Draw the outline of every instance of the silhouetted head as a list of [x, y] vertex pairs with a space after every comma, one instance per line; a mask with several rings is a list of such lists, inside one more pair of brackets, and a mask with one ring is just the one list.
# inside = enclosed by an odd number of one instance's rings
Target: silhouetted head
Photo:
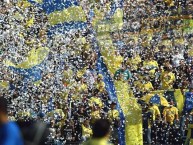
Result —
[[105, 119], [99, 119], [98, 121], [97, 119], [93, 126], [93, 138], [101, 138], [108, 137], [108, 136], [110, 133], [110, 124], [109, 120]]
[[8, 116], [7, 118], [8, 111], [7, 107], [8, 109], [8, 103], [6, 98], [2, 97], [0, 97], [0, 124], [6, 122], [8, 119], [7, 120]]

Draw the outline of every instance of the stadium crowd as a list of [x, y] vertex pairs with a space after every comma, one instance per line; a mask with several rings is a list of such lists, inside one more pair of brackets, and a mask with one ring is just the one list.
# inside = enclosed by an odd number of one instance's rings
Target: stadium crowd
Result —
[[[78, 144], [88, 140], [93, 134], [93, 127], [96, 120], [101, 119], [108, 119], [111, 124], [111, 136], [109, 141], [114, 144], [118, 145], [119, 141], [120, 113], [117, 107], [118, 102], [110, 99], [110, 95], [106, 88], [106, 84], [103, 79], [103, 75], [97, 71], [97, 53], [92, 48], [92, 34], [89, 33], [89, 29], [79, 31], [71, 31], [64, 35], [58, 34], [53, 37], [48, 37], [46, 32], [49, 26], [47, 18], [43, 11], [33, 6], [26, 6], [24, 2], [6, 4], [1, 1], [0, 14], [0, 54], [1, 96], [7, 97], [9, 104], [9, 119], [13, 121], [29, 121], [33, 120], [46, 122], [49, 127], [50, 135], [47, 144]], [[160, 22], [150, 25], [149, 20], [146, 26], [146, 18], [156, 17], [162, 17], [179, 13], [175, 11], [175, 5], [168, 1], [164, 3], [151, 1], [147, 5], [136, 3], [125, 3], [124, 9], [124, 32], [111, 32], [113, 42], [124, 41], [124, 45], [115, 49], [115, 54], [121, 62], [121, 66], [117, 67], [115, 74], [110, 74], [113, 80], [128, 82], [129, 88], [128, 92], [137, 99], [142, 108], [142, 114], [143, 134], [144, 144], [173, 144], [183, 144], [189, 125], [192, 121], [193, 110], [179, 112], [175, 98], [171, 96], [171, 92], [176, 89], [179, 89], [184, 97], [189, 93], [193, 94], [193, 34], [183, 34], [180, 26], [177, 28], [172, 28], [172, 24], [168, 23], [163, 27]], [[31, 52], [32, 48], [36, 49], [49, 47], [48, 59], [39, 67], [41, 71], [41, 80], [32, 80], [35, 78], [26, 78], [25, 72], [20, 72], [16, 69], [7, 66], [11, 62], [17, 66], [19, 66]], [[151, 93], [163, 90], [165, 97], [164, 103], [156, 103], [150, 99], [146, 100], [144, 96], [151, 94], [155, 99], [157, 94]], [[163, 33], [154, 31], [150, 40], [148, 35], [142, 34], [143, 29], [156, 29], [159, 27], [165, 31]], [[188, 14], [183, 5], [181, 13]], [[138, 33], [136, 39], [129, 36]], [[173, 25], [182, 22], [177, 20]], [[164, 11], [160, 7], [164, 6]], [[128, 31], [132, 32], [127, 34]]]

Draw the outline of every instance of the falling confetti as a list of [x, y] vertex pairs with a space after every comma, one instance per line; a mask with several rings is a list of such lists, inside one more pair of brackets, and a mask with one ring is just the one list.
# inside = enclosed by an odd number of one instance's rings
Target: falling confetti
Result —
[[154, 1], [124, 0], [83, 0], [79, 1], [73, 0], [57, 1], [11, 1], [0, 1], [0, 95], [6, 97], [9, 103], [9, 119], [13, 121], [25, 121], [29, 120], [42, 121], [49, 125], [50, 133], [47, 144], [79, 144], [88, 141], [93, 135], [93, 126], [97, 119], [109, 119], [111, 134], [108, 141], [115, 145], [170, 144], [185, 144], [184, 137], [191, 138], [184, 133], [189, 129], [187, 124], [192, 124], [193, 96], [193, 29], [192, 12], [193, 3], [189, 1], [178, 2], [173, 0]]

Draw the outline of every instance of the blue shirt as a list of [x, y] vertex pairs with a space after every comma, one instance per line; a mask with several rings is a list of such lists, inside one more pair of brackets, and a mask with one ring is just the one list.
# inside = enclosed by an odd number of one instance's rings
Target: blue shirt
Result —
[[16, 123], [14, 122], [8, 122], [8, 123], [1, 125], [0, 126], [0, 145], [23, 145], [23, 141], [21, 135], [20, 130]]

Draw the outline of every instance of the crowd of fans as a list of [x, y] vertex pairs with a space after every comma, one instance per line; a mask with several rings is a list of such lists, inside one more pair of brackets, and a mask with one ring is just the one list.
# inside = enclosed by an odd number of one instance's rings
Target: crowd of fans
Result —
[[[111, 135], [110, 140], [114, 145], [118, 144], [118, 129], [120, 126], [119, 110], [116, 109], [117, 103], [115, 100], [110, 100], [109, 94], [106, 90], [106, 85], [103, 80], [103, 76], [98, 72], [96, 67], [97, 61], [97, 54], [92, 48], [92, 34], [90, 34], [88, 29], [81, 31], [71, 31], [63, 35], [57, 34], [51, 38], [47, 36], [46, 32], [49, 26], [46, 16], [42, 10], [33, 6], [25, 6], [25, 3], [14, 3], [6, 4], [1, 2], [0, 12], [0, 44], [1, 48], [0, 61], [1, 65], [0, 69], [1, 81], [1, 95], [6, 96], [9, 102], [9, 119], [15, 121], [37, 120], [46, 122], [49, 126], [50, 133], [48, 144], [55, 144], [72, 143], [77, 144], [88, 140], [93, 134], [92, 130], [94, 122], [99, 119], [109, 119], [111, 123]], [[127, 82], [130, 87], [129, 92], [139, 100], [142, 110], [144, 140], [144, 144], [180, 144], [187, 128], [188, 123], [179, 119], [184, 116], [186, 120], [191, 120], [192, 112], [184, 112], [179, 114], [175, 102], [170, 98], [166, 98], [171, 106], [158, 106], [150, 102], [146, 103], [141, 100], [142, 97], [155, 90], [164, 90], [181, 89], [183, 96], [187, 92], [193, 92], [193, 54], [192, 56], [193, 35], [179, 33], [182, 31], [179, 26], [177, 34], [176, 29], [172, 29], [172, 24], [162, 27], [159, 21], [154, 25], [145, 25], [145, 18], [158, 17], [169, 15], [179, 14], [178, 10], [175, 14], [175, 4], [168, 2], [165, 3], [152, 1], [147, 3], [137, 3], [133, 1], [124, 4], [124, 32], [112, 32], [112, 38], [113, 42], [123, 41], [124, 45], [116, 51], [115, 55], [121, 57], [122, 62], [115, 74], [110, 74], [114, 80], [123, 80]], [[7, 67], [5, 63], [8, 60], [17, 65], [22, 63], [28, 55], [32, 48], [38, 49], [40, 47], [49, 47], [49, 54], [47, 59], [40, 67], [42, 79], [35, 82], [28, 78]], [[151, 40], [144, 34], [138, 34], [137, 40], [127, 35], [127, 31], [140, 33], [144, 29], [155, 29], [159, 27], [165, 32], [153, 32]], [[188, 14], [190, 11], [184, 11], [186, 5], [185, 0], [182, 6], [183, 14]], [[166, 41], [172, 45], [161, 44]], [[181, 124], [180, 128], [175, 126]]]

